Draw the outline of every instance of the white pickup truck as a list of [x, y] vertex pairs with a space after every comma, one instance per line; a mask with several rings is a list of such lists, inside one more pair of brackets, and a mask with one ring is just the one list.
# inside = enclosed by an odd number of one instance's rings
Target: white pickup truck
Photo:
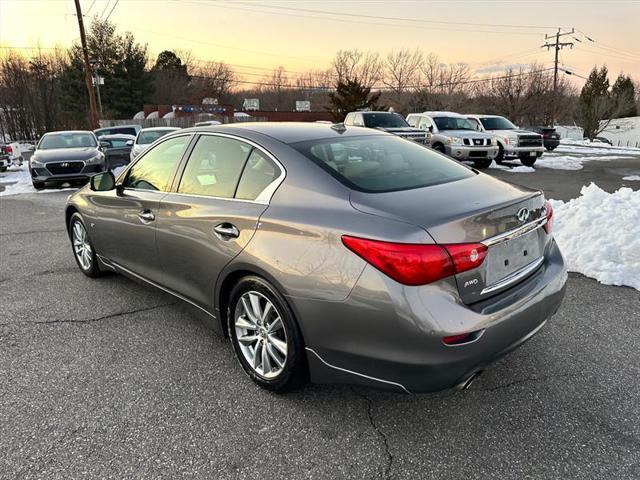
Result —
[[0, 142], [0, 172], [6, 171], [9, 166], [14, 165], [22, 165], [23, 159], [20, 144], [17, 142], [10, 143]]
[[495, 161], [500, 162], [505, 159], [511, 157], [515, 157], [519, 158], [523, 165], [532, 166], [545, 150], [543, 144], [543, 138], [541, 134], [525, 130], [519, 129], [514, 124], [504, 117], [496, 115], [487, 115], [467, 114], [466, 117], [472, 124], [476, 130], [492, 134], [496, 140], [499, 150]]

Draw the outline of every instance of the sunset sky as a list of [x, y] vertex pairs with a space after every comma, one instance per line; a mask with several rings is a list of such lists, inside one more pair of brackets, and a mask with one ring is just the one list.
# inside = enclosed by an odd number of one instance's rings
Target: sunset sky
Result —
[[[576, 29], [576, 34], [562, 38], [575, 43], [574, 50], [565, 49], [561, 53], [561, 63], [583, 77], [596, 64], [606, 64], [614, 77], [620, 70], [640, 81], [640, 1], [461, 1], [319, 0], [315, 1], [117, 0], [80, 0], [87, 17], [109, 15], [120, 31], [131, 30], [139, 42], [146, 43], [153, 58], [162, 50], [190, 50], [197, 59], [228, 62], [245, 79], [258, 79], [269, 69], [282, 65], [290, 72], [328, 68], [335, 52], [340, 49], [373, 50], [382, 54], [405, 47], [436, 53], [444, 62], [462, 62], [470, 64], [477, 75], [504, 70], [506, 65], [520, 65], [535, 62], [550, 67], [554, 54], [541, 48], [545, 34], [554, 34], [557, 28]], [[73, 0], [0, 0], [0, 47], [30, 47], [37, 44], [43, 47], [66, 47], [79, 37]], [[577, 85], [584, 81], [576, 78]]]

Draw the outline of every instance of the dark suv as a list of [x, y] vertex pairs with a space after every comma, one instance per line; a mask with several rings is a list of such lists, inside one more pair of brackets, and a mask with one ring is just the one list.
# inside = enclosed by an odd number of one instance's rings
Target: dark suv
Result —
[[343, 122], [345, 126], [358, 126], [378, 129], [420, 143], [428, 145], [430, 136], [428, 132], [417, 128], [411, 127], [402, 116], [394, 112], [376, 111], [365, 111], [361, 112], [352, 112], [348, 113]]
[[536, 126], [532, 126], [525, 129], [541, 134], [543, 137], [543, 145], [547, 151], [553, 151], [560, 143], [560, 135], [556, 131], [554, 127]]

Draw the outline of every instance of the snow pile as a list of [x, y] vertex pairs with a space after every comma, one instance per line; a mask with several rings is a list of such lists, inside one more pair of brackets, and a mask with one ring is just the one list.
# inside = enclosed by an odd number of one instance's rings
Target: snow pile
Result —
[[24, 163], [21, 167], [14, 166], [9, 168], [5, 173], [0, 174], [0, 185], [5, 187], [3, 191], [0, 191], [0, 196], [5, 196], [29, 193], [44, 193], [57, 192], [63, 190], [75, 190], [78, 188], [51, 188], [38, 191], [33, 186], [31, 177], [29, 170], [28, 163]]
[[497, 169], [507, 171], [513, 173], [530, 173], [535, 172], [535, 168], [522, 165], [523, 166], [510, 167], [503, 164], [499, 164], [493, 161], [489, 167], [491, 169]]
[[538, 158], [535, 164], [536, 166], [540, 167], [563, 170], [579, 170], [583, 168], [583, 163], [590, 161], [604, 161], [620, 159], [626, 159], [631, 158], [626, 156], [606, 155], [596, 155], [588, 156], [582, 155], [578, 156], [566, 155], [559, 155], [555, 153], [545, 153], [543, 156]]
[[564, 148], [579, 147], [579, 151], [584, 151], [584, 147], [589, 147], [599, 149], [610, 150], [618, 150], [625, 151], [629, 154], [640, 152], [640, 148], [635, 147], [617, 146], [613, 146], [603, 142], [584, 140], [579, 140], [569, 139], [565, 138], [560, 140], [560, 146], [557, 148]]
[[640, 290], [640, 191], [634, 191], [630, 188], [621, 188], [611, 195], [593, 184], [581, 188], [581, 196], [566, 203], [554, 200], [550, 200], [554, 210], [553, 234], [566, 260], [568, 269], [596, 279], [603, 284], [612, 285], [626, 285]]
[[630, 175], [632, 176], [627, 176], [623, 177], [623, 180], [630, 181], [640, 181], [640, 175]]

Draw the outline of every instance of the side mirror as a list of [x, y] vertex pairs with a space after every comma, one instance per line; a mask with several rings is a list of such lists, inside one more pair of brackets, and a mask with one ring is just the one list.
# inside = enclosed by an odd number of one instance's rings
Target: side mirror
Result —
[[131, 148], [134, 144], [134, 141], [133, 140], [129, 140], [126, 142], [126, 146], [131, 146]]
[[95, 175], [90, 178], [90, 189], [93, 191], [107, 191], [112, 190], [116, 188], [116, 184], [114, 174], [110, 171], [106, 171]]
[[99, 141], [99, 144], [100, 148], [106, 148], [110, 147], [110, 143], [106, 141]]
[[433, 133], [433, 125], [431, 125], [428, 127], [428, 131], [431, 133]]

